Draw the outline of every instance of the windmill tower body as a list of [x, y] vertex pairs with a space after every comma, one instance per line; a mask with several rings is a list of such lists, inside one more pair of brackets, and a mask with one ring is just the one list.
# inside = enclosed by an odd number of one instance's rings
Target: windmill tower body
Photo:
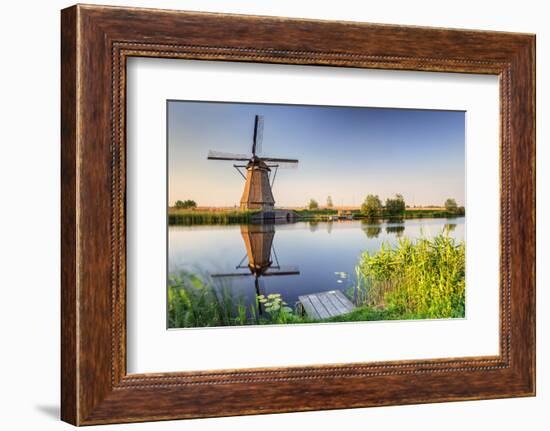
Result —
[[263, 161], [252, 161], [247, 166], [247, 172], [244, 190], [240, 202], [240, 208], [243, 210], [253, 209], [268, 210], [273, 210], [275, 202], [272, 192], [269, 177], [270, 169]]

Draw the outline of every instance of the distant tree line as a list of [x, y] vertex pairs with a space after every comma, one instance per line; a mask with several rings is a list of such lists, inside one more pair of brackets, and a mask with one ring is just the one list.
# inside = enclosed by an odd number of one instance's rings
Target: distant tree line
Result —
[[193, 200], [184, 200], [186, 201], [177, 200], [175, 203], [175, 208], [180, 209], [189, 209], [196, 208], [197, 206], [196, 202]]
[[[397, 217], [404, 215], [406, 208], [408, 208], [402, 195], [397, 193], [394, 198], [387, 198], [384, 206], [382, 203], [378, 195], [369, 194], [365, 199], [361, 207], [361, 212], [365, 217], [373, 218], [384, 215], [384, 216]], [[455, 199], [449, 198], [444, 202], [445, 211], [450, 214], [455, 215], [465, 215], [465, 208], [462, 206], [458, 206]]]
[[378, 195], [368, 194], [361, 206], [361, 213], [367, 217], [372, 218], [377, 217], [383, 214], [387, 216], [395, 217], [403, 215], [406, 209], [405, 200], [401, 194], [396, 194], [394, 198], [387, 198], [384, 207]]

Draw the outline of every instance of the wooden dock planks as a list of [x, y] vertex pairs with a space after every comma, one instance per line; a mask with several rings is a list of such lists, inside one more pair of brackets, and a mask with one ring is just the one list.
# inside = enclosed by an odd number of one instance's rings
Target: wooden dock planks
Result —
[[304, 309], [307, 316], [316, 319], [322, 320], [348, 313], [352, 311], [355, 307], [351, 301], [340, 291], [336, 290], [329, 291], [300, 296], [298, 298]]

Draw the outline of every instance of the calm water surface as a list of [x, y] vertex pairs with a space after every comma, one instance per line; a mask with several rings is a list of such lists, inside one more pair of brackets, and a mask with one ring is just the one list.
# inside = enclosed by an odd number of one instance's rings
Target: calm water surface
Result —
[[170, 273], [189, 271], [201, 274], [205, 277], [211, 277], [215, 285], [226, 288], [249, 304], [255, 303], [256, 290], [261, 294], [280, 293], [287, 303], [293, 306], [300, 295], [338, 289], [345, 292], [354, 286], [355, 267], [362, 251], [376, 252], [383, 243], [395, 244], [400, 237], [416, 238], [433, 236], [448, 228], [450, 235], [460, 241], [464, 239], [464, 217], [450, 219], [417, 219], [400, 222], [365, 223], [359, 220], [350, 221], [316, 222], [308, 221], [263, 227], [254, 225], [198, 226], [169, 226], [169, 256], [168, 269]]

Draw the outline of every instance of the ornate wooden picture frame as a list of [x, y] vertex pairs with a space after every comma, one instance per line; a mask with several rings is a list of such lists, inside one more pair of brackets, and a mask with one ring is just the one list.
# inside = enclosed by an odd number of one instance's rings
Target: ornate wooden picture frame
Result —
[[[62, 236], [61, 419], [79, 425], [360, 407], [525, 396], [535, 395], [535, 35], [414, 27], [110, 7], [77, 5], [62, 11], [61, 43], [62, 195]], [[125, 245], [126, 139], [125, 134], [126, 60], [131, 56], [300, 65], [327, 65], [340, 67], [491, 74], [500, 77], [501, 218], [500, 235], [500, 355], [494, 356], [274, 368], [144, 374], [126, 374], [126, 270]]]

